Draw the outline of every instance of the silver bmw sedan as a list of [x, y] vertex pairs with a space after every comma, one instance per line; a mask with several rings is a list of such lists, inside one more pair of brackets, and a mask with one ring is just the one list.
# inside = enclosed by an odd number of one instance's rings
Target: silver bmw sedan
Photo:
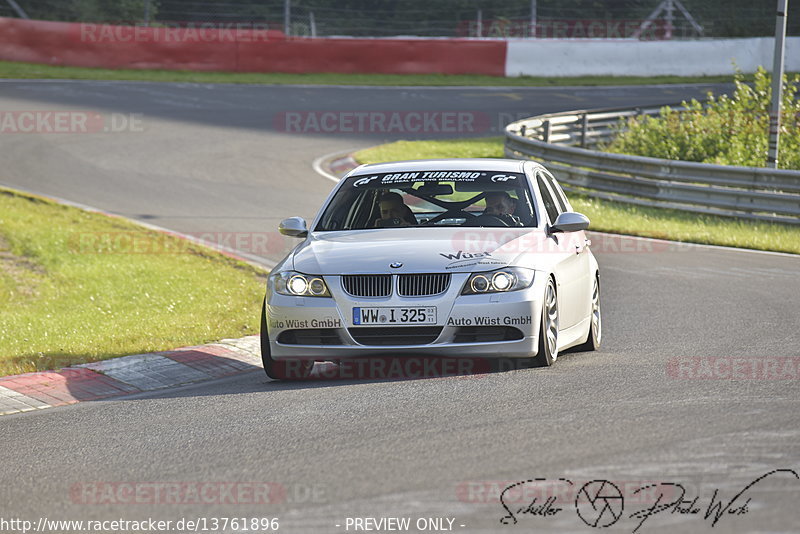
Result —
[[338, 182], [310, 226], [299, 216], [282, 221], [279, 232], [302, 240], [269, 275], [262, 316], [261, 341], [264, 369], [269, 377], [277, 379], [307, 378], [317, 360], [341, 364], [353, 358], [379, 358], [421, 355], [431, 358], [461, 358], [508, 359], [526, 367], [550, 366], [563, 349], [595, 350], [601, 343], [599, 268], [585, 233], [590, 220], [573, 210], [561, 187], [543, 165], [530, 161], [491, 159], [451, 159], [394, 162], [359, 166]]

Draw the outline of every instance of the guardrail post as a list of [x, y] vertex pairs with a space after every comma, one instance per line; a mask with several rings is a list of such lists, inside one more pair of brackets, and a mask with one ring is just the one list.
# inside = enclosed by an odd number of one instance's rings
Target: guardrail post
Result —
[[587, 146], [588, 128], [589, 121], [588, 118], [588, 113], [583, 113], [581, 121], [581, 140], [580, 145], [583, 149]]
[[551, 128], [552, 128], [550, 120], [549, 119], [545, 121], [544, 120], [543, 140], [545, 143], [549, 143], [549, 141], [551, 134]]

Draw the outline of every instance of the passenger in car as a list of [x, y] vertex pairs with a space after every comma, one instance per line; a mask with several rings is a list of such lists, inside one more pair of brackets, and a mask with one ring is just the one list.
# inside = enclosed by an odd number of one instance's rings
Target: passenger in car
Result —
[[417, 221], [412, 211], [404, 202], [400, 194], [393, 192], [388, 192], [380, 195], [379, 204], [380, 218], [376, 220], [374, 227], [393, 227], [417, 225]]

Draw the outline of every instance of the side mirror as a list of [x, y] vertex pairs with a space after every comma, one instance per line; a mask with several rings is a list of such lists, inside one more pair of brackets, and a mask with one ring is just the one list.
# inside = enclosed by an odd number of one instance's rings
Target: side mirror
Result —
[[590, 222], [588, 218], [584, 215], [576, 212], [564, 212], [558, 216], [554, 224], [550, 228], [551, 233], [561, 232], [574, 232], [588, 229]]
[[279, 225], [278, 229], [280, 234], [292, 237], [303, 238], [307, 236], [308, 232], [305, 220], [300, 217], [291, 217], [282, 221]]

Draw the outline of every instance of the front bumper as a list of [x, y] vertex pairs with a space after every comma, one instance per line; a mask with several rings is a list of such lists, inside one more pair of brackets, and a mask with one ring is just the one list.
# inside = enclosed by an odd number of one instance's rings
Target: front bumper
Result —
[[[332, 297], [294, 297], [267, 292], [267, 325], [272, 359], [290, 359], [341, 360], [377, 356], [427, 356], [509, 358], [528, 358], [536, 355], [541, 321], [542, 299], [546, 278], [538, 272], [531, 286], [526, 289], [511, 292], [476, 295], [460, 295], [469, 273], [452, 273], [451, 285], [444, 294], [432, 297], [406, 297], [356, 298], [344, 292], [339, 276], [324, 276]], [[353, 307], [422, 307], [435, 306], [437, 310], [437, 324], [429, 326], [362, 326], [353, 324]]]

